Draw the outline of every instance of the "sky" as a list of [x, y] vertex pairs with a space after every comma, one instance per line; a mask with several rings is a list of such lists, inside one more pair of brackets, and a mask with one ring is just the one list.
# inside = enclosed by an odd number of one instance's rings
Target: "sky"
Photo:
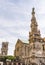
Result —
[[35, 9], [35, 14], [38, 25], [39, 30], [40, 30], [42, 38], [43, 37], [45, 37], [45, 0], [0, 0], [0, 52], [1, 50], [2, 42], [9, 42], [8, 46], [9, 44], [8, 49], [8, 55], [13, 55], [14, 53], [15, 45], [18, 39], [22, 40], [24, 42], [28, 42], [29, 36], [30, 27], [31, 19], [31, 15], [32, 17], [31, 13], [33, 6]]

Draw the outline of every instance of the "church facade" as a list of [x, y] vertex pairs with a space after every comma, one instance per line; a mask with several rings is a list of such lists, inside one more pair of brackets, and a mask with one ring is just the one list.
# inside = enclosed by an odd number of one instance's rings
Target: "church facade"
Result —
[[16, 46], [15, 44], [14, 56], [19, 57], [23, 63], [24, 61], [25, 64], [38, 65], [45, 65], [45, 38], [42, 38], [41, 35], [40, 30], [38, 28], [38, 24], [36, 20], [34, 8], [32, 8], [32, 12], [31, 15], [32, 13], [31, 23], [30, 28], [31, 26], [31, 31], [29, 31], [29, 43], [26, 43], [22, 42], [19, 38], [17, 41]]

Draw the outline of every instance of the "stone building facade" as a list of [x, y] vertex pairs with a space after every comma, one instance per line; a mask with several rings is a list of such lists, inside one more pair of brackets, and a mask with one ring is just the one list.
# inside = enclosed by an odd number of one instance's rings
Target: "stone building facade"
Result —
[[31, 31], [29, 33], [29, 43], [26, 43], [22, 42], [19, 38], [17, 41], [16, 46], [15, 44], [14, 56], [19, 56], [19, 57], [22, 61], [23, 62], [26, 64], [37, 65], [45, 65], [45, 38], [42, 38], [41, 35], [39, 28], [38, 30], [38, 25], [36, 20], [34, 8], [32, 8], [32, 12], [31, 15], [32, 13], [31, 23], [30, 28], [31, 26]]
[[23, 57], [30, 55], [29, 54], [29, 44], [27, 43], [22, 42], [20, 39], [18, 39], [15, 47], [15, 51], [14, 56], [16, 56], [20, 57], [21, 60], [22, 58]]
[[6, 56], [8, 53], [8, 42], [2, 42], [1, 54], [2, 56]]

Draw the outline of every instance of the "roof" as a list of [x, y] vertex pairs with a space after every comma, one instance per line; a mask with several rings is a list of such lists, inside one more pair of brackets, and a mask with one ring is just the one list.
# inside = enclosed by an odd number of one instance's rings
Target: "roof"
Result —
[[20, 42], [27, 45], [30, 43], [26, 43], [19, 39], [17, 41], [18, 44]]

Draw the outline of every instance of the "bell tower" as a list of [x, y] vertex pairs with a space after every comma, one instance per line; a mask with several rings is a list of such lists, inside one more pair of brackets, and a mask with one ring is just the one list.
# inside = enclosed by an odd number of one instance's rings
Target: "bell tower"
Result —
[[2, 42], [1, 54], [2, 56], [6, 56], [8, 52], [8, 42]]
[[41, 34], [40, 36], [40, 30], [38, 30], [38, 26], [35, 15], [35, 11], [34, 10], [36, 9], [32, 8], [32, 12], [31, 15], [32, 13], [31, 23], [30, 28], [31, 26], [31, 31], [29, 33], [29, 43], [37, 41], [40, 41], [41, 37], [40, 38]]

